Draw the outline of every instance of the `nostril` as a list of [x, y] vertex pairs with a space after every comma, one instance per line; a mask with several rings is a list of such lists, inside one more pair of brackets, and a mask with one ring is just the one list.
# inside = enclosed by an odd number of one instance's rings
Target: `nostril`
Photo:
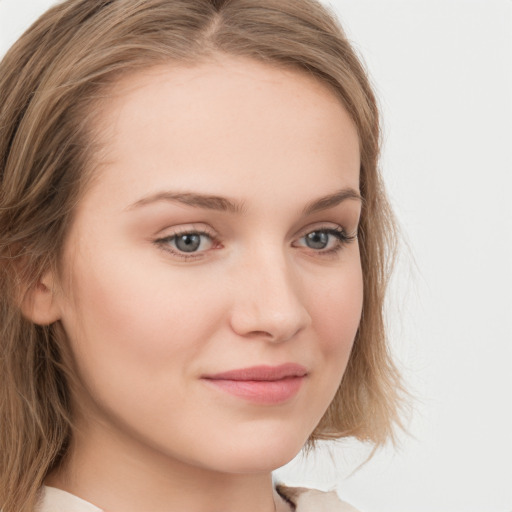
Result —
[[246, 313], [239, 312], [231, 317], [231, 327], [238, 335], [248, 339], [257, 339], [273, 343], [280, 343], [292, 339], [309, 324], [304, 318], [284, 319], [279, 319], [274, 316], [271, 318], [256, 314], [252, 315]]
[[264, 331], [255, 331], [251, 333], [255, 338], [256, 336], [261, 337], [267, 337], [272, 338], [273, 336], [270, 332]]

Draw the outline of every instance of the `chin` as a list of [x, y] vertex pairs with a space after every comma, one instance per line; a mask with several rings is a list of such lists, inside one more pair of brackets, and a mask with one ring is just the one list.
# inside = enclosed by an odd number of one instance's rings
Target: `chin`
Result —
[[294, 435], [283, 431], [278, 435], [267, 435], [261, 432], [256, 436], [252, 436], [242, 439], [234, 440], [219, 453], [217, 448], [216, 454], [212, 454], [212, 459], [215, 459], [220, 471], [228, 473], [243, 473], [247, 474], [269, 472], [273, 471], [287, 464], [300, 452], [308, 437]]

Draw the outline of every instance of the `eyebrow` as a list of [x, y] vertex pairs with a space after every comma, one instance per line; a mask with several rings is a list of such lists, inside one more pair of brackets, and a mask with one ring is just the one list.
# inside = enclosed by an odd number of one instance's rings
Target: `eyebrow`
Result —
[[317, 199], [306, 205], [303, 211], [303, 215], [305, 216], [335, 207], [336, 206], [346, 200], [356, 200], [362, 203], [363, 199], [359, 192], [352, 188], [344, 188], [330, 195]]
[[[128, 207], [127, 211], [156, 202], [163, 201], [177, 202], [190, 206], [204, 209], [241, 214], [246, 211], [244, 202], [235, 201], [221, 196], [202, 194], [190, 192], [181, 192], [163, 191], [147, 196], [137, 201]], [[344, 188], [334, 193], [315, 200], [307, 204], [301, 213], [306, 216], [334, 207], [346, 200], [350, 199], [362, 202], [363, 200], [359, 192], [351, 188]]]
[[128, 207], [129, 210], [152, 203], [160, 201], [168, 201], [181, 203], [190, 206], [211, 210], [221, 211], [240, 214], [246, 210], [243, 202], [237, 202], [221, 196], [201, 194], [189, 192], [180, 192], [164, 191], [143, 198]]

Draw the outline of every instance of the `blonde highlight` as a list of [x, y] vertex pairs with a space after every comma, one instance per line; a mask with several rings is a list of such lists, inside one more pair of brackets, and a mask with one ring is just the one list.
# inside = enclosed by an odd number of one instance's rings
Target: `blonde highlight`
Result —
[[37, 493], [49, 471], [61, 462], [71, 439], [73, 427], [69, 391], [75, 377], [62, 325], [37, 326], [22, 316], [18, 298], [36, 284], [45, 271], [52, 267], [58, 272], [61, 252], [77, 203], [93, 174], [102, 143], [93, 129], [95, 113], [122, 75], [169, 63], [194, 65], [222, 54], [249, 58], [307, 73], [329, 87], [343, 103], [358, 129], [361, 151], [360, 191], [364, 201], [359, 237], [364, 280], [363, 315], [345, 375], [332, 403], [309, 441], [351, 436], [380, 445], [393, 436], [394, 426], [400, 425], [399, 410], [403, 392], [399, 375], [390, 357], [383, 317], [384, 297], [396, 249], [395, 224], [379, 172], [380, 130], [378, 106], [366, 73], [332, 13], [314, 0], [66, 0], [49, 10], [20, 38], [0, 63], [0, 206], [0, 367], [2, 382], [0, 397], [0, 505], [3, 512], [33, 511], [37, 501]]

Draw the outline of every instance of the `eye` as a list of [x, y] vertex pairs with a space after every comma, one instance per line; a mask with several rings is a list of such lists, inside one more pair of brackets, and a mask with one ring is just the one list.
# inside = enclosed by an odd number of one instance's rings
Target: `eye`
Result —
[[356, 235], [349, 235], [341, 228], [321, 228], [308, 233], [299, 239], [298, 245], [303, 246], [318, 252], [325, 253], [337, 252], [339, 250], [346, 244], [356, 239]]
[[178, 235], [173, 237], [172, 239], [175, 247], [179, 250], [186, 253], [195, 252], [201, 247], [201, 244], [205, 245], [204, 241], [205, 235], [200, 234], [196, 233], [188, 233], [186, 234]]
[[157, 240], [154, 242], [163, 249], [168, 251], [180, 257], [192, 257], [196, 255], [198, 256], [202, 253], [214, 247], [214, 241], [213, 236], [208, 233], [200, 231], [194, 231], [190, 230], [173, 234]]
[[305, 243], [309, 248], [316, 249], [325, 249], [328, 245], [330, 240], [329, 240], [332, 235], [324, 231], [316, 231], [309, 233], [304, 237]]

